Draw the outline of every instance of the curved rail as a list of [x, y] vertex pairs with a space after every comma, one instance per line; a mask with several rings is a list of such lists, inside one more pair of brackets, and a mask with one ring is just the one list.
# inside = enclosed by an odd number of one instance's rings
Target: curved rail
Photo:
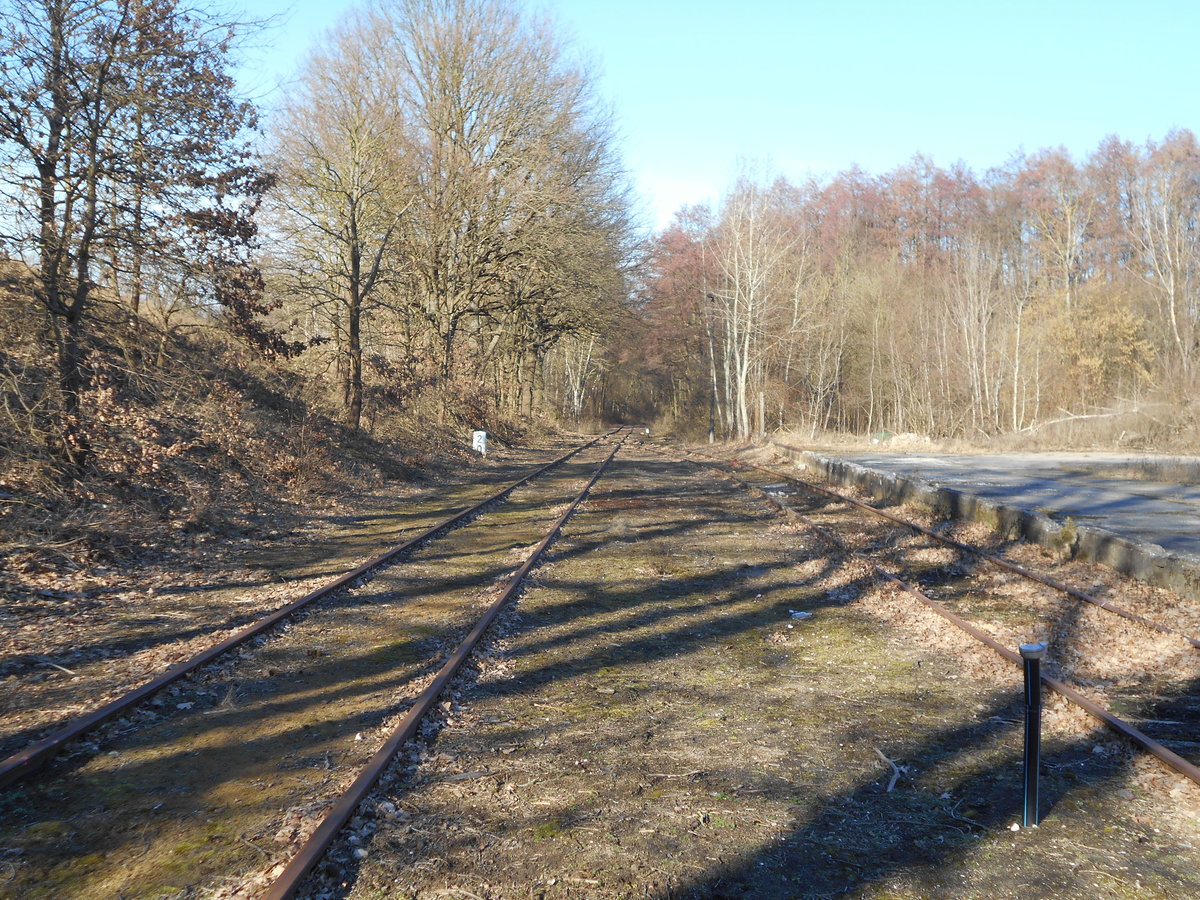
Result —
[[[1027, 569], [981, 549], [945, 536], [918, 524], [844, 495], [836, 491], [811, 484], [799, 478], [751, 463], [739, 462], [738, 465], [763, 472], [814, 492], [845, 503], [911, 529], [955, 549], [972, 554], [1001, 569], [1034, 581], [1160, 633], [1173, 635], [1184, 639], [1196, 649], [1200, 649], [1200, 640], [1183, 632], [1140, 615], [1104, 599], [1096, 597], [1055, 579]], [[693, 451], [684, 451], [695, 455], [722, 462], [715, 457]]]
[[[842, 551], [866, 563], [881, 577], [901, 588], [939, 615], [1017, 666], [1023, 666], [1020, 656], [988, 634], [965, 620], [928, 596], [923, 591], [876, 564], [868, 557], [843, 542], [827, 529], [817, 524], [784, 503], [735, 476], [722, 472], [744, 487], [758, 492], [777, 508], [796, 519]], [[1133, 741], [1168, 767], [1200, 786], [1200, 768], [1107, 710], [1102, 706], [1064, 683], [1042, 672], [1041, 681], [1049, 688], [1081, 708], [1100, 722]], [[762, 467], [745, 464], [749, 466], [789, 480], [799, 481]], [[855, 501], [848, 501], [858, 506], [865, 506]], [[912, 524], [898, 519], [901, 524]], [[839, 494], [816, 489], [824, 493]]]
[[547, 534], [512, 577], [502, 594], [491, 604], [469, 634], [446, 660], [431, 683], [424, 689], [377, 752], [371, 758], [355, 780], [328, 811], [322, 821], [263, 896], [263, 900], [290, 900], [307, 876], [384, 772], [400, 748], [416, 735], [419, 725], [504, 607], [518, 594], [526, 577], [585, 498], [624, 443], [623, 438], [598, 468], [582, 490], [554, 523]]
[[269, 630], [312, 603], [326, 598], [396, 558], [480, 513], [485, 507], [504, 499], [513, 491], [565, 462], [573, 456], [622, 429], [617, 428], [596, 437], [546, 464], [481, 501], [446, 518], [414, 537], [387, 550], [321, 587], [261, 618], [222, 641], [175, 665], [156, 677], [99, 708], [69, 722], [45, 738], [30, 745], [0, 762], [0, 788], [37, 771], [62, 750], [65, 745], [124, 713], [169, 685], [231, 650]]

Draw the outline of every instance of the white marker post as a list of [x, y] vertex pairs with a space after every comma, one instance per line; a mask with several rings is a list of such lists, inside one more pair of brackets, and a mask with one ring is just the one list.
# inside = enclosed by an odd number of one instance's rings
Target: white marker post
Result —
[[473, 432], [472, 441], [472, 449], [480, 453], [480, 455], [486, 457], [487, 447], [487, 431], [477, 430]]

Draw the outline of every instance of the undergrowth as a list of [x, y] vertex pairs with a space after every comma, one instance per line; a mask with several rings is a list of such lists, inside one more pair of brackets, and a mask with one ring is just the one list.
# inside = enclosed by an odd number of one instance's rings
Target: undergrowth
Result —
[[[307, 504], [375, 487], [387, 481], [418, 479], [461, 463], [467, 456], [468, 412], [450, 408], [439, 427], [415, 399], [402, 406], [377, 397], [363, 430], [351, 431], [338, 421], [337, 408], [312, 360], [269, 360], [228, 336], [216, 323], [199, 318], [165, 329], [113, 302], [97, 305], [86, 361], [88, 385], [79, 405], [90, 452], [84, 466], [67, 466], [53, 448], [57, 413], [54, 360], [48, 356], [50, 322], [32, 298], [28, 271], [10, 263], [0, 275], [0, 573], [24, 582], [42, 571], [131, 564], [193, 545], [195, 536], [246, 537], [270, 530], [272, 517], [281, 512], [302, 513]], [[510, 441], [520, 437], [520, 425], [501, 429]]]

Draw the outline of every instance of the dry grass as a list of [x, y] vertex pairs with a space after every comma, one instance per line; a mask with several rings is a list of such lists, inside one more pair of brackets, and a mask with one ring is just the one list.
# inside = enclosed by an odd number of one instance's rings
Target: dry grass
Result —
[[81, 413], [91, 452], [83, 468], [67, 468], [54, 450], [60, 426], [48, 321], [32, 298], [29, 271], [11, 264], [0, 270], [0, 538], [0, 590], [24, 596], [44, 586], [45, 579], [99, 567], [131, 569], [170, 554], [185, 560], [198, 541], [236, 539], [278, 528], [277, 517], [301, 515], [306, 505], [452, 469], [467, 457], [460, 426], [451, 414], [447, 428], [431, 427], [429, 415], [385, 405], [382, 397], [368, 410], [365, 429], [354, 433], [343, 426], [324, 386], [329, 380], [311, 369], [319, 359], [269, 360], [227, 336], [213, 320], [178, 315], [166, 331], [150, 309], [140, 319], [120, 305], [102, 300], [96, 307], [86, 361], [88, 379]]
[[913, 432], [894, 433], [884, 428], [872, 434], [817, 430], [814, 434], [809, 428], [785, 427], [776, 430], [769, 436], [772, 440], [818, 450], [841, 451], [861, 451], [885, 449], [890, 452], [977, 453], [1089, 450], [1134, 451], [1161, 454], [1193, 454], [1200, 438], [1200, 404], [1191, 401], [1179, 402], [1165, 398], [1157, 401], [1148, 401], [1126, 411], [1105, 412], [1049, 417], [1042, 426], [989, 436], [980, 433], [971, 437], [934, 436]]

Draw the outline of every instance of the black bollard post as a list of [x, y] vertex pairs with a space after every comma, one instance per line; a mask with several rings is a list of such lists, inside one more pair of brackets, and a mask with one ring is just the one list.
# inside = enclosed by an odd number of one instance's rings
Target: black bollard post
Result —
[[1038, 785], [1040, 768], [1041, 689], [1040, 662], [1048, 650], [1045, 643], [1020, 645], [1020, 654], [1024, 662], [1025, 714], [1024, 783], [1023, 827], [1036, 826], [1039, 820], [1039, 804]]

